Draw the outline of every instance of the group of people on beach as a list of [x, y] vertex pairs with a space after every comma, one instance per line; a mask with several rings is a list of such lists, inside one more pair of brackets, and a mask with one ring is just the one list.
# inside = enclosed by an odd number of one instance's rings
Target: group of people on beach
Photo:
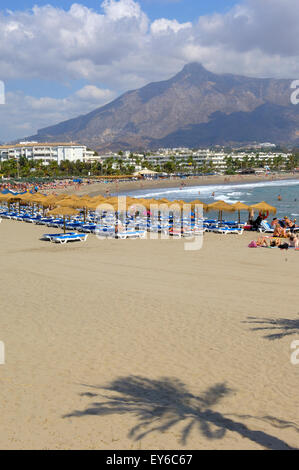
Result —
[[295, 248], [295, 250], [299, 250], [299, 237], [297, 234], [289, 232], [290, 233], [287, 233], [285, 237], [287, 241], [279, 237], [269, 236], [260, 236], [256, 242], [256, 246], [259, 247], [277, 247], [281, 249]]
[[[297, 232], [299, 228], [296, 224], [296, 219], [291, 220], [288, 216], [285, 216], [281, 221], [276, 217], [274, 217], [271, 223], [271, 227], [273, 228], [273, 235], [269, 236], [263, 235], [259, 237], [257, 241], [252, 244], [252, 248], [255, 244], [258, 247], [277, 247], [281, 249], [296, 248], [294, 249], [299, 250], [299, 235]], [[260, 220], [263, 220], [262, 216]]]
[[296, 219], [291, 220], [288, 216], [286, 216], [281, 220], [280, 221], [277, 217], [273, 218], [271, 225], [274, 229], [273, 237], [278, 237], [287, 238], [287, 230], [289, 230], [289, 232], [294, 232], [295, 229], [298, 228], [296, 224]]
[[0, 183], [0, 193], [4, 190], [9, 190], [17, 193], [21, 193], [27, 191], [40, 191], [55, 190], [68, 189], [73, 186], [75, 189], [79, 189], [82, 185], [89, 184], [89, 181], [83, 181], [79, 183], [71, 179], [65, 179], [63, 180], [55, 180], [55, 181], [40, 183], [42, 182], [36, 182], [33, 184], [29, 182], [18, 182], [10, 183], [8, 182]]

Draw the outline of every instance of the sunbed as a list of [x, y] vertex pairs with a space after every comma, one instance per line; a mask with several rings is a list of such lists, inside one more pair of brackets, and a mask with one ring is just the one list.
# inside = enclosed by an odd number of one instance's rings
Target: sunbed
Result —
[[268, 221], [264, 220], [262, 221], [261, 222], [259, 228], [258, 227], [259, 232], [264, 233], [274, 233], [274, 229], [271, 226]]
[[59, 243], [64, 244], [68, 242], [72, 242], [77, 241], [85, 242], [86, 241], [88, 236], [87, 234], [82, 234], [74, 233], [72, 234], [65, 234], [57, 235], [53, 237], [51, 237], [50, 241], [55, 243]]
[[121, 232], [116, 234], [116, 238], [137, 238], [145, 238], [146, 234], [146, 231], [141, 231], [129, 230], [131, 231], [126, 231], [122, 233]]
[[242, 235], [244, 230], [243, 228], [239, 228], [223, 227], [218, 227], [213, 230], [213, 232], [217, 233], [226, 234], [224, 235], [231, 234], [235, 234]]
[[60, 237], [64, 235], [67, 236], [76, 235], [76, 232], [67, 232], [69, 233], [61, 234], [62, 233], [56, 234], [58, 233], [54, 234], [44, 234], [41, 239], [44, 240], [49, 240], [49, 241], [53, 238], [55, 238]]

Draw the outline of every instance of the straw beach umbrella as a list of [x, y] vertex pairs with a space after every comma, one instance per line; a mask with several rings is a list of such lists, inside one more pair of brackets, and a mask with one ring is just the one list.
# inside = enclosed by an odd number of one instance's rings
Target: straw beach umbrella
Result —
[[98, 204], [91, 201], [91, 198], [87, 197], [83, 197], [85, 198], [80, 198], [73, 201], [69, 203], [69, 207], [77, 208], [79, 209], [83, 209], [84, 221], [85, 222], [86, 221], [87, 211], [89, 209], [93, 209], [95, 205], [99, 205]]
[[31, 202], [34, 196], [35, 195], [29, 192], [25, 192], [27, 193], [21, 195], [21, 201], [24, 202]]
[[223, 212], [235, 212], [236, 209], [231, 205], [225, 202], [225, 201], [220, 200], [208, 205], [207, 210], [207, 212], [212, 211], [218, 211], [219, 213], [218, 217], [221, 222], [222, 222], [223, 218], [222, 216]]
[[34, 204], [40, 205], [42, 206], [45, 201], [46, 201], [47, 197], [41, 194], [34, 194], [31, 199], [30, 201]]
[[243, 210], [249, 211], [250, 209], [251, 208], [247, 205], [239, 201], [235, 203], [231, 206], [235, 207], [235, 208], [238, 212], [238, 222], [240, 225], [240, 211]]
[[160, 203], [169, 204], [171, 203], [168, 199], [164, 198], [162, 198], [158, 201], [160, 201]]
[[19, 195], [7, 194], [6, 197], [7, 195], [6, 202], [7, 200], [9, 211], [10, 209], [10, 204], [13, 203], [18, 202], [19, 204], [19, 213], [20, 211], [20, 206], [21, 196]]
[[30, 201], [32, 204], [32, 214], [34, 210], [34, 204], [37, 204], [38, 208], [39, 206], [44, 207], [44, 204], [47, 199], [48, 198], [44, 195], [40, 194], [34, 194], [30, 200]]
[[206, 209], [207, 211], [208, 205], [209, 204], [206, 204], [199, 200], [195, 200], [190, 202], [191, 206], [200, 205], [204, 206], [203, 207], [204, 212]]
[[250, 209], [258, 210], [259, 212], [264, 213], [271, 213], [276, 214], [276, 208], [270, 205], [264, 201], [261, 202], [254, 205], [250, 206]]
[[49, 215], [54, 216], [61, 216], [63, 217], [64, 225], [64, 234], [65, 232], [65, 218], [68, 217], [75, 215], [78, 215], [78, 211], [70, 207], [64, 207], [58, 206], [49, 212]]
[[0, 194], [0, 201], [4, 201], [7, 202], [8, 198], [13, 195], [10, 193], [5, 194], [1, 193]]
[[6, 193], [8, 194], [0, 194], [0, 202], [2, 201], [7, 203], [8, 207], [8, 210], [10, 210], [10, 197], [13, 195], [10, 193]]
[[43, 200], [44, 206], [45, 207], [50, 207], [55, 205], [56, 203], [57, 205], [57, 200], [56, 196], [52, 195], [48, 195], [44, 201]]
[[13, 202], [19, 202], [21, 201], [21, 197], [22, 196], [18, 195], [7, 194], [6, 196], [6, 200], [10, 202], [10, 203]]
[[79, 198], [77, 196], [73, 195], [71, 196], [67, 196], [62, 199], [58, 200], [57, 203], [62, 207], [69, 207], [73, 206], [77, 201], [78, 203]]
[[68, 198], [72, 197], [71, 196], [67, 194], [63, 193], [60, 194], [56, 196], [56, 197], [58, 201]]
[[101, 195], [97, 195], [99, 196], [90, 197], [90, 200], [93, 202], [99, 202], [99, 203], [107, 201], [105, 200], [107, 199], [103, 196]]
[[33, 201], [34, 196], [36, 195], [29, 192], [24, 193], [26, 194], [21, 195], [21, 199], [20, 204], [24, 205], [29, 206], [34, 204]]
[[0, 206], [2, 202], [7, 202], [6, 197], [5, 196], [7, 195], [0, 193]]

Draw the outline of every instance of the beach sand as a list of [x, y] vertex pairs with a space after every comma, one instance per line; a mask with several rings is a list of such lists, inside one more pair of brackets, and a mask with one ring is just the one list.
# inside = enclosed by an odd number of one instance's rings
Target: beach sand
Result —
[[291, 342], [299, 339], [298, 294], [299, 253], [290, 250], [286, 253], [275, 249], [247, 249], [252, 233], [241, 236], [205, 234], [201, 251], [184, 251], [184, 240], [99, 240], [91, 234], [86, 243], [57, 245], [38, 240], [43, 233], [57, 230], [4, 219], [0, 225], [1, 284], [0, 339], [5, 343], [6, 363], [0, 366], [1, 449], [286, 449], [299, 446], [299, 365], [291, 365]]
[[299, 178], [299, 173], [288, 173], [284, 174], [275, 174], [267, 176], [263, 175], [234, 175], [230, 176], [224, 175], [193, 177], [184, 179], [178, 178], [172, 178], [153, 180], [142, 180], [130, 181], [112, 180], [107, 183], [102, 181], [96, 182], [91, 179], [91, 183], [86, 185], [67, 186], [57, 189], [44, 191], [47, 193], [60, 193], [95, 196], [102, 195], [106, 196], [110, 194], [116, 194], [120, 192], [128, 192], [138, 190], [169, 188], [179, 188], [182, 184], [186, 187], [224, 184], [226, 185], [235, 184], [256, 183], [266, 181], [278, 181]]

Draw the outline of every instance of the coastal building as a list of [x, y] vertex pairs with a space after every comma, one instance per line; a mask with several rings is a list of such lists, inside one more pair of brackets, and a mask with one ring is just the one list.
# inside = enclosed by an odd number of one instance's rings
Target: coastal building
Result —
[[147, 168], [163, 170], [164, 165], [170, 162], [174, 162], [176, 167], [176, 171], [180, 171], [180, 167], [184, 171], [190, 167], [193, 171], [197, 168], [209, 167], [214, 171], [222, 173], [227, 169], [228, 159], [237, 162], [241, 169], [254, 166], [261, 168], [266, 168], [278, 162], [283, 167], [290, 157], [291, 153], [280, 153], [276, 151], [265, 150], [257, 152], [251, 151], [242, 151], [211, 148], [198, 149], [180, 148], [162, 148], [154, 151], [138, 152], [123, 151], [115, 152], [106, 152], [99, 155], [95, 152], [89, 149], [84, 145], [72, 142], [44, 143], [26, 141], [10, 145], [0, 145], [0, 163], [6, 160], [13, 159], [19, 160], [22, 157], [35, 160], [40, 160], [46, 165], [54, 161], [59, 164], [64, 161], [91, 163], [97, 162], [107, 166], [108, 165], [114, 170], [118, 170], [121, 168], [132, 168], [136, 171]]
[[90, 161], [94, 161], [95, 158], [100, 158], [95, 156], [95, 152], [88, 150], [86, 146], [74, 143], [48, 143], [30, 142], [27, 141], [12, 145], [0, 145], [0, 162], [11, 159], [18, 159], [22, 157], [35, 160], [42, 160], [46, 165], [54, 161], [59, 164], [63, 161], [68, 160], [73, 162], [79, 160], [85, 162]]

